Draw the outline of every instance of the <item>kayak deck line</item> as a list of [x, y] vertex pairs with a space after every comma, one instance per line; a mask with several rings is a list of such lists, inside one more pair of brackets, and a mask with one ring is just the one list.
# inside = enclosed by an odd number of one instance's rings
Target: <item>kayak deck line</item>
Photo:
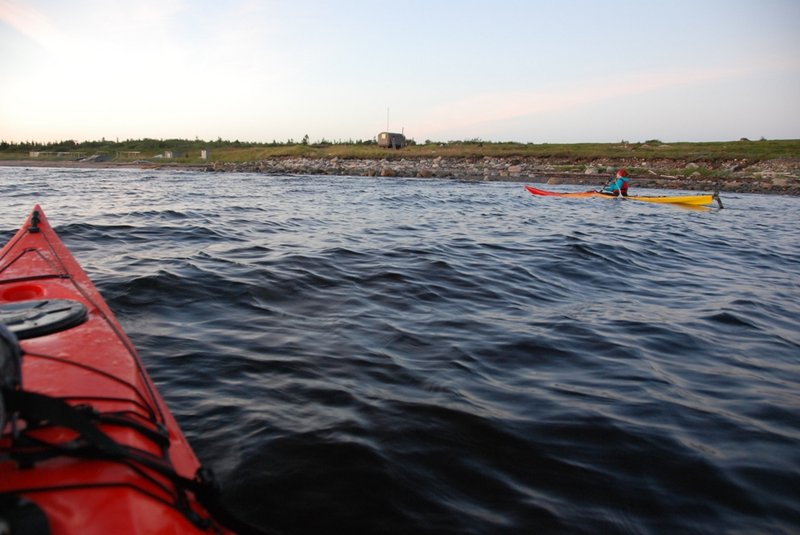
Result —
[[62, 274], [60, 275], [44, 275], [14, 278], [10, 279], [6, 279], [2, 281], [3, 283], [36, 281], [51, 279], [67, 279], [71, 278], [67, 275]]
[[[23, 508], [33, 507], [35, 520], [54, 534], [158, 533], [171, 534], [207, 533], [258, 532], [227, 513], [209, 471], [202, 466], [147, 372], [134, 346], [94, 284], [52, 228], [38, 204], [15, 235], [0, 251], [0, 365], [0, 387], [0, 499], [16, 506], [2, 508], [2, 521], [11, 525], [11, 532], [30, 532]], [[7, 354], [16, 359], [17, 378], [5, 378]]]
[[598, 197], [610, 199], [617, 199], [655, 203], [700, 206], [711, 206], [716, 201], [721, 210], [723, 205], [718, 192], [707, 194], [681, 195], [648, 196], [644, 195], [620, 196], [609, 194], [594, 190], [582, 192], [556, 192], [525, 185], [525, 189], [535, 196], [583, 198]]
[[[62, 396], [61, 399], [74, 401], [81, 400], [87, 401], [92, 400], [98, 401], [98, 400], [129, 403], [141, 408], [148, 422], [153, 422], [158, 420], [158, 416], [154, 411], [148, 400], [137, 390], [135, 385], [100, 369], [93, 367], [61, 357], [39, 353], [30, 352], [26, 352], [24, 356], [53, 361], [66, 366], [73, 366], [88, 372], [105, 378], [115, 382], [123, 386], [134, 393], [138, 400], [133, 400], [129, 398], [89, 397], [85, 395]], [[156, 425], [159, 430], [163, 429], [163, 425]], [[136, 413], [132, 412], [128, 414], [140, 416]]]

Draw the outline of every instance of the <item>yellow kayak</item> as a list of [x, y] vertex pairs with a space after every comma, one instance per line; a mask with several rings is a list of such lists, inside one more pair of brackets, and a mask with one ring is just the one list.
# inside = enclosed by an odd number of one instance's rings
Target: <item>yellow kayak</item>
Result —
[[629, 196], [625, 199], [648, 202], [661, 203], [683, 204], [692, 205], [712, 205], [714, 201], [718, 196], [714, 194], [701, 194], [697, 195], [675, 196]]
[[[710, 206], [716, 201], [721, 209], [722, 204], [718, 194], [714, 193], [712, 194], [680, 195], [681, 196], [628, 196], [623, 198], [627, 200], [631, 200], [655, 203], [664, 203], [697, 206]], [[605, 194], [592, 190], [584, 192], [556, 192], [539, 189], [531, 186], [524, 186], [530, 193], [536, 196], [579, 197], [593, 197], [616, 198], [616, 196]]]

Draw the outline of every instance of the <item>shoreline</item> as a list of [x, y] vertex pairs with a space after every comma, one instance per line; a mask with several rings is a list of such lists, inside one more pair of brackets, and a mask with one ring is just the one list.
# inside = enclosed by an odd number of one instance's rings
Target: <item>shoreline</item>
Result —
[[[702, 173], [702, 165], [694, 162], [650, 161], [619, 159], [602, 159], [586, 162], [529, 157], [457, 157], [373, 159], [288, 157], [277, 157], [253, 162], [225, 162], [215, 161], [204, 163], [155, 162], [144, 160], [129, 162], [0, 160], [0, 166], [7, 167], [123, 169], [178, 170], [190, 170], [206, 172], [259, 173], [270, 175], [325, 175], [397, 178], [438, 178], [485, 181], [527, 182], [553, 185], [564, 184], [600, 186], [619, 167], [635, 168], [631, 175], [634, 186], [649, 188], [772, 194], [800, 196], [800, 159], [768, 160], [747, 165], [735, 160], [718, 164], [725, 172], [725, 176], [710, 176]], [[683, 174], [674, 174], [676, 168], [685, 169]]]

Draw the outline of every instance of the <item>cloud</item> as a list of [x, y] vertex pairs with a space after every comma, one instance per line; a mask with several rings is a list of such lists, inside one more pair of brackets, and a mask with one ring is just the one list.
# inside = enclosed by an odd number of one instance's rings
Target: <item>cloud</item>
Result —
[[686, 71], [670, 71], [632, 74], [585, 81], [578, 86], [544, 91], [521, 91], [486, 93], [464, 98], [442, 106], [419, 121], [417, 130], [434, 134], [446, 131], [463, 130], [493, 123], [548, 113], [560, 112], [615, 99], [656, 92], [674, 88], [692, 86], [743, 76], [750, 73], [745, 68], [717, 68]]
[[45, 48], [52, 50], [58, 49], [59, 45], [62, 41], [61, 31], [40, 11], [13, 0], [0, 0], [0, 20], [13, 28], [18, 32]]

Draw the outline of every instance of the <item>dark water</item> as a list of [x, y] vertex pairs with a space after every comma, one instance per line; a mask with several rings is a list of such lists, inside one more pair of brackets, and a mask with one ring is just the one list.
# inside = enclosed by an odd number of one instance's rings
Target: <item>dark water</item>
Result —
[[0, 233], [4, 243], [37, 201], [103, 292], [141, 352], [149, 370], [202, 460], [217, 472], [229, 503], [246, 519], [281, 533], [798, 533], [800, 525], [800, 198], [728, 194], [724, 211], [693, 210], [612, 200], [535, 199], [518, 184], [423, 180], [267, 176], [168, 172], [0, 168]]

